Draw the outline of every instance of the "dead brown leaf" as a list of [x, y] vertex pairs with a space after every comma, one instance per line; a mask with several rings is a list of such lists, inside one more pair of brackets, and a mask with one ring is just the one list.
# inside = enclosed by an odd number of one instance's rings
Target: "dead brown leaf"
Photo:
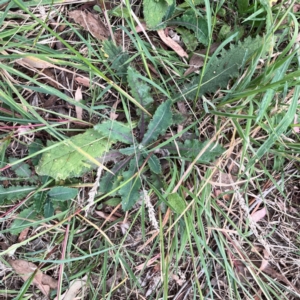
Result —
[[150, 267], [153, 263], [157, 261], [158, 258], [160, 258], [160, 253], [158, 254], [147, 261], [147, 263], [144, 263], [139, 265], [135, 267], [135, 269], [140, 271], [141, 270], [142, 270], [147, 267]]
[[293, 8], [293, 12], [296, 13], [299, 11], [300, 11], [300, 4], [294, 4]]
[[267, 211], [265, 207], [263, 208], [262, 209], [255, 212], [251, 214], [251, 217], [252, 221], [256, 223], [265, 217]]
[[28, 233], [30, 229], [30, 227], [28, 227], [24, 229], [20, 234], [18, 238], [18, 242], [20, 242], [24, 241], [27, 237]]
[[59, 99], [56, 95], [52, 95], [46, 100], [44, 100], [43, 106], [44, 108], [48, 108], [54, 106], [55, 104]]
[[[135, 32], [137, 33], [142, 32], [148, 29], [147, 28], [147, 27], [145, 22], [140, 22], [140, 25], [137, 25], [135, 28]], [[129, 32], [132, 34], [133, 34], [133, 31]]]
[[174, 281], [180, 286], [182, 286], [185, 282], [186, 280], [183, 279], [178, 276], [179, 275], [172, 274], [171, 276]]
[[75, 80], [76, 82], [86, 87], [90, 87], [90, 79], [86, 77], [76, 77]]
[[266, 249], [263, 249], [263, 259], [261, 263], [260, 270], [262, 270], [262, 271], [268, 266], [270, 254]]
[[59, 297], [61, 298], [57, 297], [53, 300], [59, 300], [57, 299], [66, 300], [72, 300], [76, 299], [76, 296], [81, 288], [85, 285], [87, 280], [87, 276], [85, 276], [81, 279], [77, 279], [71, 282], [70, 285], [69, 289], [62, 295]]
[[91, 35], [98, 39], [102, 41], [107, 39], [109, 36], [109, 31], [102, 21], [99, 19], [98, 15], [90, 13], [91, 12], [79, 10], [75, 10], [70, 12], [69, 13], [69, 17], [73, 19], [78, 24], [91, 33]]
[[[203, 49], [205, 50], [196, 51], [192, 56], [189, 62], [190, 67], [188, 68], [184, 74], [184, 76], [186, 76], [198, 70], [203, 66], [205, 58], [206, 52], [207, 54], [207, 49]], [[220, 43], [215, 43], [213, 44], [212, 44], [209, 50], [209, 55], [210, 55], [219, 47]]]
[[173, 40], [173, 39], [166, 35], [165, 30], [166, 29], [162, 29], [157, 31], [159, 36], [164, 43], [169, 47], [175, 51], [180, 57], [188, 57], [188, 55], [178, 43]]
[[215, 189], [214, 188], [214, 193], [217, 198], [220, 194], [225, 193], [222, 198], [226, 201], [229, 201], [231, 198], [231, 191], [234, 190], [234, 187], [240, 184], [241, 184], [241, 182], [237, 182], [237, 177], [233, 175], [219, 171], [216, 171], [211, 181], [210, 182]]
[[32, 275], [35, 272], [34, 278], [33, 278], [32, 282], [37, 288], [41, 290], [42, 293], [46, 296], [48, 296], [50, 292], [50, 289], [56, 289], [57, 285], [57, 280], [54, 279], [50, 276], [42, 273], [42, 271], [38, 270], [36, 271], [37, 267], [36, 265], [30, 262], [23, 260], [15, 260], [9, 259], [8, 261], [11, 266], [15, 271], [24, 281], [28, 280]]
[[112, 107], [112, 109], [110, 113], [110, 118], [111, 120], [115, 120], [117, 119], [119, 115], [117, 113], [116, 115], [116, 110], [118, 105], [121, 101], [122, 100], [119, 100], [115, 101], [115, 102]]

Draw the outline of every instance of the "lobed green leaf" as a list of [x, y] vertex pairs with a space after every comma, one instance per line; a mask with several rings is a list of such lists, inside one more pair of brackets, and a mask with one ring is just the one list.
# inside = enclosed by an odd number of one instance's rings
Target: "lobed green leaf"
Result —
[[144, 82], [139, 78], [140, 74], [133, 68], [129, 67], [127, 71], [127, 79], [129, 87], [130, 87], [132, 96], [144, 107], [146, 107], [153, 103], [153, 99], [151, 95], [150, 94], [151, 89], [148, 84]]
[[78, 193], [78, 189], [74, 188], [65, 187], [61, 186], [51, 188], [48, 192], [48, 196], [53, 199], [63, 201], [72, 199], [76, 197]]
[[153, 154], [153, 155], [150, 156], [148, 162], [149, 167], [152, 172], [156, 174], [160, 174], [162, 171], [160, 161], [157, 156]]
[[[209, 92], [214, 92], [220, 88], [226, 88], [230, 79], [237, 77], [239, 74], [239, 70], [244, 63], [263, 45], [263, 39], [259, 37], [253, 39], [249, 37], [244, 40], [244, 42], [240, 42], [236, 45], [231, 45], [229, 50], [222, 49], [220, 57], [214, 56], [212, 58], [209, 62], [206, 68], [206, 72], [203, 77], [202, 82], [200, 89], [199, 96]], [[198, 87], [199, 81], [199, 76], [195, 76], [193, 79], [191, 84], [187, 85], [183, 88], [183, 94], [189, 99], [194, 99], [196, 95]]]
[[151, 29], [155, 28], [160, 23], [167, 12], [169, 7], [168, 3], [164, 0], [159, 0], [157, 1], [153, 0], [144, 0], [143, 3], [143, 10], [146, 23], [148, 28]]
[[56, 147], [51, 146], [43, 155], [36, 169], [37, 174], [51, 176], [57, 180], [75, 177], [77, 177], [90, 170], [94, 167], [94, 162], [89, 159], [92, 158], [101, 157], [104, 153], [108, 151], [113, 142], [104, 137], [103, 134], [89, 128], [85, 133], [77, 135], [71, 138], [58, 143]]
[[[16, 164], [12, 166], [11, 165], [11, 169], [15, 172], [17, 176], [24, 178], [28, 178], [31, 177], [31, 173], [30, 166], [27, 164], [23, 162], [21, 162]], [[14, 163], [12, 162], [18, 161], [18, 158], [14, 158], [10, 157], [9, 159], [9, 163]]]
[[35, 221], [37, 217], [37, 214], [33, 207], [29, 207], [29, 208], [23, 210], [16, 218], [11, 225], [10, 229], [12, 234], [14, 235], [19, 234], [25, 227], [23, 226], [28, 225], [27, 227], [28, 227], [32, 225], [32, 221]]
[[10, 201], [10, 202], [22, 199], [27, 196], [30, 192], [34, 191], [38, 187], [34, 186], [11, 186], [7, 188], [5, 188], [2, 186], [0, 186], [0, 204]]

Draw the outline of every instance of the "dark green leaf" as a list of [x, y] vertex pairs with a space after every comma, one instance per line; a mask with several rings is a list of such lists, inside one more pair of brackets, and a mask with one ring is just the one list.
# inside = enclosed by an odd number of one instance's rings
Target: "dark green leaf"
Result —
[[106, 58], [107, 57], [108, 61], [112, 63], [111, 68], [115, 71], [117, 75], [122, 76], [126, 74], [129, 63], [129, 59], [130, 57], [128, 53], [127, 52], [123, 52], [122, 47], [119, 47], [114, 44], [113, 41], [109, 40], [105, 40], [104, 42], [103, 40], [103, 50], [105, 53]]
[[52, 217], [54, 214], [54, 208], [51, 200], [49, 199], [48, 199], [45, 204], [44, 207], [44, 217], [47, 218]]
[[[23, 162], [21, 162], [17, 164], [12, 166], [11, 168], [14, 172], [15, 170], [16, 175], [23, 178], [29, 178], [31, 176], [31, 172], [30, 167], [29, 165]], [[18, 161], [18, 158], [14, 158], [10, 157], [9, 160], [10, 164], [11, 163]]]
[[[183, 143], [177, 142], [177, 146], [179, 147], [179, 151], [182, 158], [187, 158], [191, 160], [194, 160], [203, 148], [207, 145], [208, 141], [202, 142], [201, 142], [197, 140], [187, 140]], [[225, 150], [223, 147], [218, 144], [214, 143], [212, 143], [199, 159], [198, 162], [201, 163], [208, 163], [214, 160], [215, 160], [216, 157], [221, 155]], [[177, 150], [174, 144], [174, 147], [166, 147], [170, 152], [171, 153], [177, 154]]]
[[160, 174], [162, 170], [161, 171], [161, 166], [160, 161], [157, 157], [157, 156], [153, 154], [154, 155], [151, 155], [148, 161], [148, 164], [151, 171], [156, 174]]
[[147, 109], [148, 106], [153, 103], [153, 99], [150, 93], [151, 89], [148, 85], [139, 78], [140, 74], [133, 68], [129, 66], [127, 73], [127, 79], [129, 86], [130, 87], [132, 96], [145, 108]]
[[23, 210], [16, 218], [11, 225], [10, 229], [11, 231], [10, 232], [14, 235], [18, 234], [27, 226], [19, 228], [21, 227], [20, 226], [28, 225], [27, 227], [31, 226], [32, 222], [36, 220], [37, 216], [36, 211], [35, 213], [34, 207], [30, 207], [28, 208]]
[[[104, 176], [100, 179], [99, 190], [101, 193], [107, 193], [113, 190], [115, 186], [116, 187], [117, 187], [122, 179], [122, 177], [121, 176], [117, 176], [120, 172], [121, 171], [128, 165], [129, 161], [128, 160], [126, 164], [126, 160], [123, 160], [118, 163], [118, 164], [114, 166], [111, 170], [112, 173], [107, 172]], [[112, 196], [115, 194], [111, 194]], [[121, 165], [124, 164], [123, 166]], [[121, 168], [119, 167], [122, 166]]]
[[[32, 155], [41, 150], [42, 150], [43, 146], [42, 141], [39, 139], [35, 139], [35, 141], [31, 143], [28, 147], [28, 151], [29, 155]], [[42, 155], [43, 154], [39, 154], [31, 158], [31, 160], [34, 166], [36, 166], [38, 163]]]
[[6, 203], [4, 202], [7, 201], [13, 201], [22, 199], [27, 196], [30, 192], [36, 190], [37, 187], [35, 186], [13, 186], [6, 188], [5, 188], [2, 186], [0, 186], [0, 204]]
[[63, 212], [64, 211], [68, 210], [69, 208], [69, 201], [59, 201], [51, 199], [52, 204], [55, 210], [56, 209], [57, 209]]
[[78, 191], [76, 188], [72, 188], [60, 186], [56, 187], [55, 187], [49, 190], [48, 195], [51, 198], [57, 200], [63, 201], [72, 199], [76, 197], [78, 193]]
[[139, 151], [138, 146], [133, 146], [125, 148], [119, 150], [119, 152], [123, 154], [124, 155], [128, 155], [126, 156], [132, 155], [138, 152]]
[[34, 195], [33, 200], [34, 200], [33, 204], [34, 208], [37, 213], [41, 213], [42, 211], [42, 209], [46, 200], [47, 196], [47, 192], [45, 191], [41, 191], [43, 192], [40, 192]]
[[[199, 96], [209, 92], [214, 92], [220, 88], [226, 88], [230, 79], [238, 76], [240, 68], [253, 54], [256, 51], [262, 46], [263, 42], [262, 38], [258, 37], [254, 39], [248, 37], [243, 43], [239, 42], [238, 45], [231, 45], [229, 50], [222, 49], [221, 53], [221, 57], [214, 56], [209, 62], [206, 68], [206, 72], [203, 78], [201, 88], [200, 86]], [[197, 90], [199, 83], [199, 76], [195, 76], [191, 84], [186, 85], [182, 90], [184, 95], [189, 99], [195, 99]]]
[[[137, 202], [140, 197], [140, 193], [139, 192], [141, 185], [141, 181], [138, 175], [135, 177], [131, 179], [133, 180], [130, 181], [119, 190], [119, 193], [122, 199], [122, 207], [124, 211], [127, 211], [132, 208], [135, 203]], [[138, 170], [137, 165], [136, 159], [135, 157], [130, 161], [130, 166], [128, 171], [123, 172], [123, 183], [130, 179], [137, 171]]]
[[172, 116], [171, 107], [172, 103], [171, 100], [168, 100], [163, 103], [157, 108], [152, 120], [150, 122], [148, 128], [148, 130], [145, 135], [141, 144], [144, 146], [148, 145], [152, 142], [157, 140], [158, 136], [164, 134], [169, 126], [172, 124]]

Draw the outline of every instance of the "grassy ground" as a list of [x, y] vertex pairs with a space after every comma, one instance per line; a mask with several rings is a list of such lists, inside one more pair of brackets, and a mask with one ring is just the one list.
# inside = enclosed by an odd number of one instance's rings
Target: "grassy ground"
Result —
[[298, 20], [300, 4], [295, 1], [167, 1], [161, 0], [92, 2], [88, 1], [0, 1], [0, 67], [1, 175], [0, 196], [1, 212], [0, 299], [107, 299], [300, 299], [300, 243], [299, 124], [300, 60]]

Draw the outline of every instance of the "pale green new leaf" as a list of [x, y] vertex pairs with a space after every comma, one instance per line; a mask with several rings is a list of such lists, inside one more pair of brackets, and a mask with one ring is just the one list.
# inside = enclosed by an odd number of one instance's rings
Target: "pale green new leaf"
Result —
[[175, 213], [180, 214], [184, 211], [186, 207], [186, 203], [185, 202], [182, 198], [178, 193], [172, 193], [174, 194], [170, 194], [167, 196], [168, 204]]
[[144, 0], [143, 3], [143, 10], [146, 23], [148, 28], [151, 29], [155, 27], [160, 23], [167, 12], [169, 7], [168, 3], [164, 0], [157, 0], [159, 1], [151, 0]]
[[60, 186], [58, 186], [50, 189], [48, 193], [48, 196], [53, 199], [62, 201], [72, 199], [76, 197], [78, 193], [78, 191], [76, 188], [72, 188]]
[[15, 235], [20, 233], [26, 226], [24, 225], [28, 225], [27, 227], [31, 226], [33, 220], [34, 221], [35, 221], [37, 217], [36, 210], [35, 212], [34, 207], [30, 207], [28, 208], [23, 210], [16, 218], [11, 225], [10, 230], [11, 234]]
[[100, 124], [94, 125], [94, 129], [99, 132], [110, 140], [110, 139], [114, 141], [119, 141], [128, 144], [133, 144], [134, 142], [133, 135], [129, 126], [123, 123], [116, 121], [110, 120], [108, 120]]
[[167, 100], [159, 106], [156, 110], [152, 120], [150, 122], [148, 128], [148, 130], [145, 135], [141, 144], [144, 146], [149, 144], [157, 140], [158, 136], [164, 134], [169, 126], [172, 124], [171, 100]]
[[36, 169], [37, 174], [51, 176], [57, 180], [80, 176], [85, 172], [93, 168], [94, 165], [92, 159], [99, 157], [109, 150], [113, 140], [109, 140], [103, 136], [103, 134], [89, 128], [85, 133], [77, 135], [71, 138], [58, 143], [56, 147], [50, 146], [48, 150], [43, 155]]

